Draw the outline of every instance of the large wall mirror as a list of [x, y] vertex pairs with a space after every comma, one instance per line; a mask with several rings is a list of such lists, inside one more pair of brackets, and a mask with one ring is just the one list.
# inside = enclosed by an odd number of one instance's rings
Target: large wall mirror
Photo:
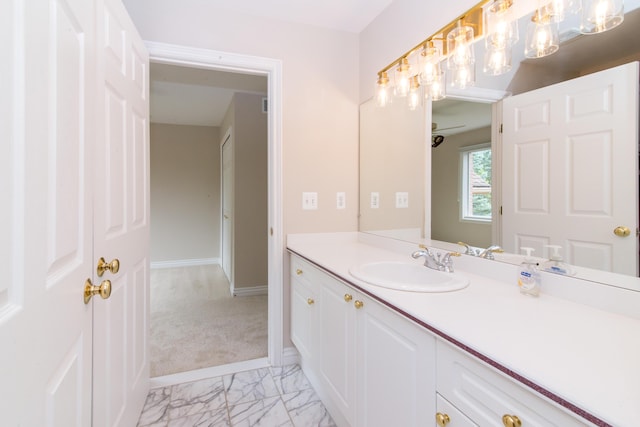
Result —
[[[497, 146], [499, 127], [507, 100], [519, 95], [632, 62], [640, 59], [640, 1], [627, 3], [624, 23], [612, 30], [598, 35], [579, 35], [570, 19], [561, 29], [562, 42], [559, 51], [545, 58], [523, 59], [524, 40], [520, 40], [513, 48], [513, 66], [510, 72], [496, 77], [482, 75], [481, 63], [473, 89], [448, 94], [447, 98], [411, 111], [400, 101], [383, 108], [375, 106], [373, 100], [361, 104], [360, 112], [360, 231], [413, 242], [426, 242], [448, 249], [460, 241], [482, 249], [498, 243], [510, 252], [498, 257], [501, 261], [518, 262], [518, 246], [538, 246], [537, 256], [548, 259], [550, 252], [543, 243], [552, 243], [523, 238], [513, 241], [510, 237], [519, 233], [511, 224], [502, 224], [500, 213], [503, 195], [508, 199], [514, 197], [514, 182], [502, 182], [502, 176], [512, 176], [501, 169], [504, 146]], [[621, 272], [610, 262], [590, 262], [577, 269], [579, 278], [632, 289], [640, 290], [637, 267], [638, 257], [636, 229], [638, 222], [638, 162], [637, 133], [639, 117], [634, 121], [635, 137], [633, 151], [618, 151], [615, 145], [619, 139], [617, 134], [610, 138], [612, 158], [622, 157], [637, 172], [622, 197], [614, 187], [610, 198], [627, 198], [629, 209], [636, 221], [630, 225], [633, 266]], [[613, 160], [595, 146], [593, 152], [583, 152], [583, 170], [575, 173], [574, 178], [607, 173], [607, 169], [595, 163], [594, 159], [606, 161], [615, 168]], [[587, 206], [603, 194], [593, 181], [593, 189], [582, 203], [577, 196], [560, 195], [576, 205]], [[476, 43], [476, 58], [482, 58], [482, 41]], [[572, 248], [574, 252], [589, 252], [590, 248], [586, 245]], [[520, 29], [526, 29], [530, 16], [520, 19]], [[537, 155], [535, 150], [525, 155], [533, 157]], [[554, 183], [545, 183], [547, 188], [552, 188]], [[562, 219], [553, 222], [560, 224]]]

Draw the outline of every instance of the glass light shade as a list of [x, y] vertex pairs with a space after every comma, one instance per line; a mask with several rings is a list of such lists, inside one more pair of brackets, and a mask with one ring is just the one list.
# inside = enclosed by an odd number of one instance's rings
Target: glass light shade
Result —
[[581, 15], [580, 30], [582, 34], [595, 34], [609, 30], [617, 26], [623, 22], [624, 18], [624, 7], [623, 0], [583, 0], [583, 3]]
[[391, 91], [391, 87], [388, 76], [387, 72], [381, 72], [378, 79], [376, 83], [375, 98], [375, 105], [379, 107], [383, 107], [392, 102]]
[[423, 97], [421, 92], [422, 90], [418, 80], [419, 77], [416, 75], [411, 77], [410, 82], [410, 88], [409, 92], [407, 96], [407, 105], [409, 109], [413, 111], [422, 105], [422, 99]]
[[525, 45], [525, 56], [528, 58], [540, 58], [555, 53], [559, 47], [559, 32], [557, 23], [546, 13], [539, 9], [534, 15], [528, 25], [527, 34]]
[[420, 74], [419, 75], [421, 85], [429, 85], [440, 75], [441, 69], [440, 65], [441, 57], [439, 50], [434, 46], [433, 42], [430, 41], [424, 48], [419, 57]]
[[496, 48], [501, 48], [507, 46], [511, 46], [517, 42], [519, 38], [518, 27], [518, 21], [513, 14], [512, 9], [513, 0], [495, 0], [487, 10], [485, 14], [487, 27], [485, 43]]
[[451, 75], [450, 86], [454, 88], [464, 89], [475, 84], [475, 64], [471, 64], [471, 65], [464, 67], [461, 66], [457, 68], [450, 71]]
[[488, 75], [499, 75], [508, 72], [512, 67], [511, 61], [512, 55], [512, 50], [511, 46], [506, 46], [502, 48], [499, 48], [489, 45], [485, 49], [484, 65], [483, 72]]
[[411, 67], [407, 59], [408, 58], [402, 58], [395, 72], [395, 92], [396, 96], [402, 97], [406, 97], [408, 94], [410, 89]]
[[447, 54], [449, 55], [448, 62], [448, 68], [451, 70], [461, 67], [467, 67], [470, 65], [474, 64], [475, 60], [473, 47], [474, 31], [472, 27], [459, 25], [447, 34]]
[[437, 77], [431, 82], [431, 84], [425, 87], [425, 98], [430, 99], [433, 101], [437, 101], [446, 98], [446, 76], [445, 72], [441, 71]]

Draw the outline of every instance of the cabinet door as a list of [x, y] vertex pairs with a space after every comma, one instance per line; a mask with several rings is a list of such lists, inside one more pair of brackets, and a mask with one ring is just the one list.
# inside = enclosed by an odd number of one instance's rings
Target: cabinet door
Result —
[[312, 342], [313, 342], [313, 329], [315, 313], [315, 296], [307, 287], [296, 281], [292, 281], [291, 296], [291, 339], [303, 359], [307, 360], [311, 360], [314, 354]]
[[357, 296], [362, 305], [357, 311], [357, 385], [357, 426], [367, 427], [410, 426], [434, 425], [434, 415], [436, 411], [435, 398], [435, 339], [420, 327], [396, 314], [371, 299]]
[[321, 380], [328, 389], [331, 396], [333, 396], [338, 409], [345, 418], [349, 424], [353, 425], [355, 408], [354, 404], [355, 394], [355, 348], [354, 335], [355, 323], [354, 294], [353, 290], [335, 279], [325, 276], [322, 281], [321, 292], [322, 304], [319, 308], [319, 328], [320, 348], [319, 373]]

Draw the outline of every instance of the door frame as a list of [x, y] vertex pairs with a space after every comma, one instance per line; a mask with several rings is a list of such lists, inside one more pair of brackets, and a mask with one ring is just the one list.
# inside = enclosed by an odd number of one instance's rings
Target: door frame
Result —
[[[233, 266], [230, 266], [230, 271], [225, 270], [225, 235], [224, 231], [225, 215], [225, 206], [224, 202], [225, 198], [224, 161], [224, 148], [227, 143], [231, 144], [233, 150], [233, 139], [232, 141], [233, 130], [231, 126], [225, 133], [220, 142], [220, 193], [221, 197], [220, 210], [220, 256], [222, 269], [229, 282], [229, 288], [230, 294], [235, 296], [234, 291], [233, 270]], [[229, 239], [232, 243], [233, 246], [233, 239]], [[229, 249], [232, 251], [233, 247]], [[229, 254], [226, 255], [230, 258]], [[233, 236], [233, 231], [231, 233]]]
[[282, 279], [283, 271], [283, 241], [282, 210], [282, 61], [275, 59], [155, 42], [144, 41], [149, 53], [150, 62], [188, 67], [194, 67], [222, 71], [246, 73], [258, 75], [266, 75], [268, 79], [268, 223], [269, 229], [268, 258], [268, 363], [273, 366], [281, 366], [284, 362], [284, 334], [283, 285]]

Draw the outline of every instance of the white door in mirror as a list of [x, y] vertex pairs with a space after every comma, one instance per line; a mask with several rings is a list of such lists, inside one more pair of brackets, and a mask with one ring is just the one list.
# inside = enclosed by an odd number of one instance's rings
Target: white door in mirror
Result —
[[637, 161], [628, 161], [637, 157], [638, 105], [638, 63], [635, 62], [505, 99], [503, 106], [504, 115], [503, 152], [503, 249], [515, 253], [523, 246], [534, 248], [538, 254], [547, 257], [545, 245], [559, 245], [564, 248], [567, 262], [574, 265], [637, 276], [638, 240], [633, 238], [620, 238], [610, 231], [623, 223], [634, 229], [638, 227], [637, 205], [638, 181]]

